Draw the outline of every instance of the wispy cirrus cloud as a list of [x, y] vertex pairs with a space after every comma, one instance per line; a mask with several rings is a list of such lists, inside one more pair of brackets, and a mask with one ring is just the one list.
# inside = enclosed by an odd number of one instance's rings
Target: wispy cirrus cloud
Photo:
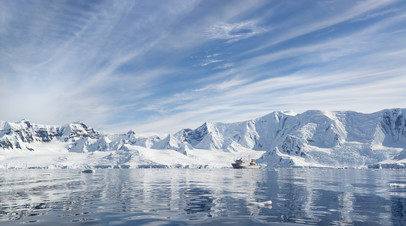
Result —
[[[304, 14], [299, 16], [290, 18], [280, 26], [281, 30], [275, 30], [276, 35], [267, 43], [256, 48], [249, 50], [248, 53], [270, 47], [279, 43], [283, 42], [317, 31], [342, 23], [354, 19], [358, 19], [364, 16], [369, 12], [373, 12], [389, 4], [396, 2], [397, 0], [371, 0], [365, 1], [352, 2], [351, 7], [341, 9], [342, 7], [347, 5], [349, 2], [344, 2], [339, 6], [336, 1], [326, 2], [320, 1], [317, 6], [319, 14], [317, 20], [312, 16], [313, 10], [306, 10], [300, 13]], [[334, 10], [336, 6], [338, 10]], [[312, 20], [308, 21], [310, 17]]]
[[[216, 73], [206, 80], [209, 84], [200, 88], [183, 92], [181, 96], [190, 97], [180, 105], [176, 105], [176, 100], [169, 105], [157, 103], [166, 114], [172, 114], [172, 128], [176, 128], [181, 121], [197, 126], [193, 119], [200, 118], [204, 121], [232, 121], [253, 118], [274, 110], [293, 110], [299, 112], [310, 109], [335, 110], [356, 110], [366, 112], [376, 111], [385, 108], [406, 107], [402, 100], [406, 96], [401, 92], [406, 80], [405, 74], [406, 70], [401, 61], [406, 59], [405, 51], [406, 47], [403, 43], [404, 33], [399, 33], [402, 29], [401, 24], [405, 23], [405, 14], [398, 13], [345, 35], [341, 35], [318, 42], [278, 50], [273, 52], [242, 59], [231, 69]], [[222, 89], [217, 89], [221, 81], [230, 84], [230, 88]], [[152, 126], [154, 125], [146, 124], [145, 127]], [[391, 31], [386, 30], [391, 27]]]
[[228, 41], [226, 42], [234, 42], [254, 36], [262, 33], [267, 31], [268, 29], [259, 25], [257, 21], [245, 21], [237, 23], [219, 23], [212, 26], [207, 30], [207, 36], [212, 39], [223, 39]]
[[31, 1], [21, 5], [19, 1], [0, 2], [0, 104], [2, 108], [0, 119], [11, 121], [28, 118], [35, 122], [50, 124], [60, 124], [72, 121], [83, 121], [99, 129], [113, 131], [132, 129], [141, 132], [175, 132], [180, 128], [197, 126], [206, 121], [232, 121], [249, 119], [277, 110], [288, 110], [301, 111], [309, 109], [374, 111], [383, 108], [404, 107], [404, 92], [406, 49], [404, 28], [406, 24], [405, 2], [392, 0], [345, 1], [320, 1], [306, 0], [298, 2], [284, 1], [174, 1], [164, 3], [124, 1], [115, 2], [109, 1], [90, 2]]
[[[17, 117], [24, 118], [28, 117], [36, 121], [44, 123], [61, 123], [80, 120], [96, 125], [103, 121], [110, 121], [120, 108], [117, 104], [130, 101], [134, 102], [137, 96], [139, 100], [154, 94], [154, 80], [174, 71], [170, 69], [156, 73], [160, 69], [154, 68], [128, 71], [120, 69], [130, 62], [137, 62], [142, 61], [144, 55], [153, 50], [162, 40], [165, 35], [164, 30], [154, 30], [138, 34], [150, 25], [161, 19], [160, 12], [155, 11], [147, 15], [137, 14], [140, 9], [134, 11], [134, 2], [126, 1], [113, 3], [108, 1], [98, 4], [76, 3], [68, 4], [57, 2], [50, 4], [39, 1], [28, 4], [20, 9], [16, 4], [1, 5], [16, 15], [20, 15], [21, 19], [14, 17], [10, 21], [25, 29], [17, 30], [10, 27], [7, 33], [1, 36], [1, 40], [8, 45], [2, 45], [2, 52], [1, 57], [8, 67], [2, 67], [2, 74], [1, 78], [7, 82], [2, 83], [2, 87], [8, 98], [2, 98], [0, 102], [7, 107], [2, 118], [7, 119]], [[183, 14], [183, 10], [175, 9], [166, 5], [156, 10], [169, 11], [171, 15]], [[123, 22], [128, 28], [120, 27]], [[26, 37], [16, 32], [24, 32]], [[180, 7], [187, 11], [186, 7]], [[16, 33], [17, 38], [12, 37]]]
[[200, 65], [202, 66], [206, 66], [214, 63], [218, 63], [223, 61], [224, 60], [216, 59], [212, 59], [208, 58], [210, 59], [206, 59], [202, 62], [201, 63]]

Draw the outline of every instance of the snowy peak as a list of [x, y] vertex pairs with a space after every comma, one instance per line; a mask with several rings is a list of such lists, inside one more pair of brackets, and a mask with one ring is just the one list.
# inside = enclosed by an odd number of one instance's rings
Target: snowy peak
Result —
[[11, 133], [11, 127], [10, 123], [9, 123], [5, 121], [0, 121], [0, 136], [3, 136]]
[[179, 142], [190, 144], [191, 146], [200, 148], [205, 149], [210, 149], [214, 148], [211, 145], [216, 142], [216, 137], [215, 139], [217, 132], [216, 125], [212, 123], [206, 122], [201, 126], [194, 130], [188, 129], [184, 129], [180, 131], [174, 135], [174, 139], [175, 139]]
[[331, 148], [341, 144], [344, 142], [347, 136], [347, 133], [343, 124], [341, 121], [339, 121], [334, 112], [308, 111], [300, 115], [300, 122], [298, 131], [298, 135], [306, 140], [306, 142], [318, 147], [325, 148]]
[[[246, 149], [269, 152], [258, 161], [275, 167], [284, 166], [306, 165], [321, 166], [346, 166], [351, 167], [364, 166], [385, 160], [395, 158], [406, 146], [406, 133], [404, 113], [405, 109], [392, 109], [370, 114], [365, 114], [354, 112], [335, 112], [312, 110], [298, 114], [279, 112], [274, 112], [254, 120], [232, 123], [206, 123], [194, 130], [188, 129], [178, 132], [175, 137], [181, 142], [188, 143], [194, 148], [225, 151], [232, 151]], [[401, 159], [403, 155], [396, 157]]]
[[382, 130], [383, 128], [384, 133], [390, 135], [392, 143], [393, 142], [406, 142], [406, 121], [405, 114], [406, 110], [404, 109], [394, 109], [392, 110], [384, 110], [383, 113], [381, 124]]
[[192, 144], [190, 145], [195, 146], [199, 144], [209, 133], [209, 129], [211, 130], [210, 132], [212, 132], [212, 126], [208, 126], [209, 123], [206, 122], [201, 126], [194, 130], [188, 129], [186, 129], [182, 130], [182, 140], [186, 142]]
[[287, 135], [299, 137], [307, 142], [312, 142], [316, 145], [322, 147], [334, 147], [344, 140], [346, 136], [345, 128], [338, 120], [333, 113], [326, 113], [319, 111], [309, 111], [302, 114], [286, 114], [282, 112], [275, 112], [256, 119], [242, 122], [230, 123], [206, 123], [194, 130], [189, 129], [185, 129], [175, 134], [175, 137], [181, 142], [185, 142], [196, 148], [224, 150], [233, 144], [237, 144], [244, 148], [258, 150], [269, 150], [285, 140]]
[[61, 131], [61, 137], [64, 141], [68, 141], [70, 139], [77, 139], [87, 137], [94, 139], [98, 139], [101, 135], [92, 128], [87, 127], [84, 123], [80, 122], [74, 122], [76, 123], [72, 123], [62, 126]]
[[211, 150], [216, 150], [229, 151], [235, 149], [231, 146], [237, 144], [242, 147], [251, 149], [255, 146], [256, 134], [253, 128], [253, 121], [245, 121], [247, 122], [229, 123], [231, 124], [223, 123], [210, 123], [206, 122], [201, 126], [194, 130], [188, 129], [182, 130], [175, 134], [175, 137], [179, 140], [190, 145], [195, 148]]
[[53, 126], [34, 124], [25, 119], [15, 123], [1, 122], [0, 125], [0, 148], [7, 149], [23, 149], [34, 150], [27, 144], [38, 142], [49, 142], [55, 139], [66, 142], [69, 140], [76, 140], [89, 137], [90, 138], [97, 139], [100, 135], [93, 129], [88, 127], [82, 123], [74, 123], [68, 124], [64, 126]]
[[[27, 144], [34, 142], [46, 142], [53, 139], [52, 138], [59, 135], [59, 131], [56, 127], [52, 126], [44, 126], [30, 123], [28, 120], [25, 119], [15, 123], [11, 123], [5, 122], [0, 123], [0, 148], [9, 149], [13, 149], [15, 148], [20, 149], [24, 148]], [[32, 150], [31, 148], [27, 148], [25, 149]]]
[[310, 111], [305, 112], [296, 116], [299, 122], [295, 124], [288, 123], [290, 128], [294, 128], [281, 142], [277, 142], [261, 159], [259, 162], [265, 162], [269, 165], [280, 166], [308, 165], [317, 166], [325, 166], [356, 167], [369, 165], [396, 157], [402, 149], [406, 148], [405, 137], [405, 121], [403, 117], [405, 110], [399, 109], [392, 109], [370, 114], [365, 114], [354, 112], [332, 112]]
[[220, 153], [231, 156], [258, 153], [263, 156], [257, 162], [273, 167], [308, 166], [331, 167], [358, 167], [390, 165], [406, 165], [406, 121], [405, 117], [406, 109], [389, 109], [370, 114], [366, 114], [349, 111], [335, 112], [312, 110], [298, 114], [290, 112], [273, 112], [257, 119], [232, 123], [215, 123], [207, 122], [195, 129], [184, 129], [174, 134], [149, 134], [141, 135], [131, 131], [123, 134], [111, 135], [102, 134], [80, 122], [71, 123], [63, 126], [50, 126], [34, 124], [25, 119], [15, 123], [0, 121], [0, 150], [18, 150], [33, 151], [40, 150], [43, 145], [54, 142], [58, 142], [65, 152], [88, 153], [110, 153], [106, 161], [112, 159], [131, 160], [130, 151], [140, 162], [147, 161], [155, 155], [144, 152], [144, 156], [137, 156], [138, 149], [149, 150], [162, 150], [163, 155], [172, 155], [182, 159], [192, 156], [203, 150], [212, 155]]

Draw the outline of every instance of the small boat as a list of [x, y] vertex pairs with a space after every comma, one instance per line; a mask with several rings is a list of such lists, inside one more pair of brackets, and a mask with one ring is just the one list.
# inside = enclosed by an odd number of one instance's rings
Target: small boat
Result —
[[232, 163], [233, 168], [236, 169], [257, 169], [261, 168], [261, 166], [256, 164], [255, 161], [255, 159], [251, 159], [251, 162], [245, 161], [241, 158], [237, 160], [236, 159], [235, 163]]

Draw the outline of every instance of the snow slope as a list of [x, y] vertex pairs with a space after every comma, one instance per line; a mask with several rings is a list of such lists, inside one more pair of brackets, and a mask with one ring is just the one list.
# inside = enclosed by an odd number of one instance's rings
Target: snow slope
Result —
[[177, 167], [230, 167], [232, 162], [240, 158], [259, 158], [264, 152], [241, 148], [237, 150], [225, 151], [200, 149], [184, 142], [180, 142], [172, 135], [139, 135], [132, 131], [125, 134], [108, 135], [100, 133], [80, 122], [68, 124], [61, 126], [50, 126], [34, 124], [25, 119], [15, 123], [0, 121], [0, 168], [114, 168]]
[[274, 112], [254, 120], [232, 123], [206, 123], [195, 129], [184, 129], [174, 134], [154, 135], [140, 135], [132, 131], [124, 134], [108, 135], [100, 133], [80, 122], [57, 126], [36, 125], [26, 120], [14, 123], [0, 121], [0, 168], [50, 168], [127, 167], [229, 167], [234, 160], [240, 158], [258, 158], [257, 162], [272, 167], [343, 167], [406, 168], [406, 109], [389, 109], [370, 114], [366, 114], [348, 111], [344, 112], [308, 111], [301, 114]]

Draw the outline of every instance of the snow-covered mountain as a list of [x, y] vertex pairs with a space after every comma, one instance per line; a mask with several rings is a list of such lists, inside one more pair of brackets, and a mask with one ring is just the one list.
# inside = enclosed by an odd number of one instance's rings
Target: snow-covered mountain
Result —
[[406, 109], [391, 109], [369, 114], [348, 111], [344, 112], [309, 111], [299, 114], [287, 112], [274, 112], [254, 120], [232, 123], [205, 123], [196, 129], [184, 129], [174, 134], [156, 135], [139, 135], [133, 131], [123, 134], [109, 135], [98, 132], [82, 123], [73, 123], [61, 126], [49, 126], [33, 124], [26, 120], [14, 123], [0, 121], [0, 167], [6, 168], [23, 167], [156, 167], [228, 167], [236, 158], [258, 158], [258, 162], [271, 167], [293, 167], [298, 166], [321, 167], [406, 167]]

